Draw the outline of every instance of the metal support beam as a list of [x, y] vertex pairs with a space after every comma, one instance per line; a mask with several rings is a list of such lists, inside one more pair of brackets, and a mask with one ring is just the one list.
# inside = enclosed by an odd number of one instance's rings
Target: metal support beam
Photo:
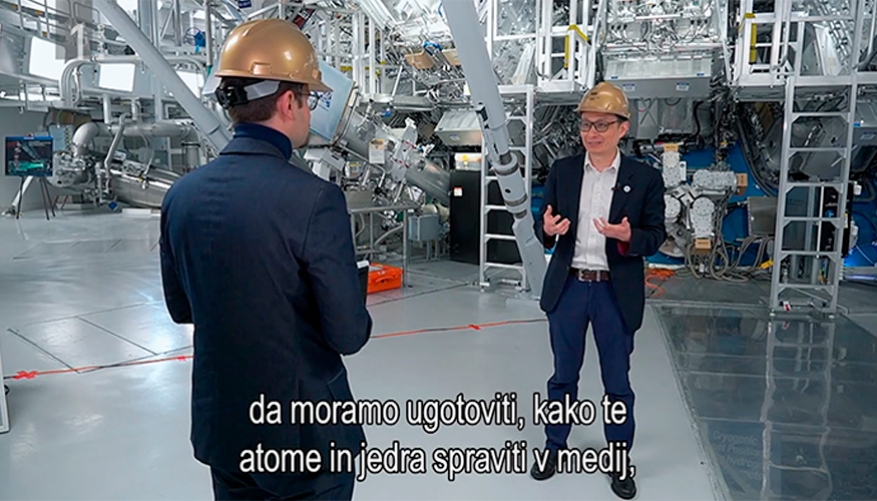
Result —
[[456, 46], [467, 48], [459, 52], [462, 68], [471, 92], [471, 101], [480, 118], [487, 148], [487, 156], [496, 173], [507, 209], [514, 217], [513, 230], [531, 292], [536, 296], [541, 296], [542, 286], [546, 268], [546, 260], [543, 246], [536, 236], [528, 191], [515, 156], [511, 152], [507, 125], [508, 121], [491, 60], [482, 33], [477, 12], [472, 0], [444, 0], [443, 7]]
[[[95, 0], [95, 6], [107, 19], [139, 56], [155, 75], [164, 84], [194, 121], [214, 147], [218, 150], [223, 149], [230, 139], [228, 131], [216, 115], [201, 103], [179, 76], [171, 65], [165, 59], [163, 55], [151, 42], [122, 8], [113, 0]], [[159, 102], [155, 106], [162, 106]]]

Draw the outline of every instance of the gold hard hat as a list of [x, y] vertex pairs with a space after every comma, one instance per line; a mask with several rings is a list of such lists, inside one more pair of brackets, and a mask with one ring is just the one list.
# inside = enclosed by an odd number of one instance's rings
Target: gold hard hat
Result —
[[242, 23], [231, 31], [221, 50], [216, 76], [222, 78], [250, 78], [294, 82], [308, 85], [310, 91], [325, 92], [332, 91], [323, 81], [316, 52], [308, 39], [295, 24], [281, 19], [262, 19]]
[[629, 103], [627, 98], [623, 91], [616, 86], [606, 82], [600, 82], [587, 92], [581, 101], [576, 112], [587, 112], [610, 113], [628, 119], [630, 118]]

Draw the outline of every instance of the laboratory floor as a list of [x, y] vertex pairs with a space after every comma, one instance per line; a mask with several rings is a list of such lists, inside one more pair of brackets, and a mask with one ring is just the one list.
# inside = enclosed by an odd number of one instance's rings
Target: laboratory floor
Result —
[[736, 500], [767, 499], [802, 500], [877, 500], [877, 361], [877, 337], [845, 317], [821, 321], [805, 318], [770, 319], [761, 308], [714, 306], [695, 307], [666, 305], [654, 307], [669, 338], [675, 367], [702, 439], [721, 475], [728, 498]]
[[[211, 499], [210, 471], [193, 459], [189, 439], [191, 327], [174, 325], [163, 308], [157, 250], [158, 218], [138, 215], [64, 211], [49, 222], [40, 211], [0, 220], [0, 342], [11, 429], [0, 437], [0, 499]], [[631, 374], [636, 396], [637, 442], [632, 454], [641, 500], [784, 499], [874, 499], [875, 473], [877, 338], [843, 317], [830, 326], [807, 321], [774, 324], [757, 305], [699, 305], [670, 294], [650, 300], [643, 328], [637, 334]], [[354, 500], [430, 499], [615, 500], [604, 475], [564, 474], [539, 483], [524, 473], [460, 474], [453, 480], [430, 469], [432, 451], [454, 448], [504, 448], [507, 441], [526, 441], [528, 450], [543, 445], [543, 430], [532, 424], [533, 394], [543, 394], [552, 365], [545, 320], [536, 303], [508, 291], [484, 292], [475, 286], [478, 268], [446, 261], [413, 263], [407, 288], [370, 296], [368, 306], [376, 323], [372, 339], [360, 353], [346, 359], [355, 397], [398, 402], [404, 415], [396, 426], [366, 426], [371, 449], [422, 448], [427, 454], [427, 473], [371, 473], [356, 486]], [[420, 399], [493, 399], [496, 393], [515, 393], [524, 426], [447, 426], [432, 434], [405, 421], [405, 401]], [[589, 337], [579, 396], [599, 402], [602, 392], [593, 340]], [[574, 427], [570, 447], [604, 447], [600, 425]]]

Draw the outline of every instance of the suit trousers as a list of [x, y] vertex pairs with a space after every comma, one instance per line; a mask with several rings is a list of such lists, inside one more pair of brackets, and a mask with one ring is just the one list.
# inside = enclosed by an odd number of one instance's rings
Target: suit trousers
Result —
[[[611, 282], [583, 282], [569, 275], [555, 310], [548, 314], [551, 346], [554, 358], [554, 374], [547, 382], [548, 400], [562, 402], [567, 394], [571, 402], [578, 400], [578, 383], [585, 353], [585, 341], [589, 325], [592, 324], [599, 358], [604, 391], [610, 402], [625, 402], [628, 417], [622, 425], [604, 424], [604, 434], [607, 442], [625, 442], [628, 451], [632, 449], [635, 429], [634, 410], [634, 393], [629, 382], [630, 356], [633, 350], [633, 333], [626, 328]], [[567, 441], [572, 426], [568, 424], [548, 424], [545, 429], [546, 435], [546, 447], [554, 451], [567, 448]], [[600, 401], [594, 401], [596, 412], [595, 424], [603, 422], [603, 412]]]
[[352, 499], [355, 482], [355, 473], [341, 473], [337, 474], [327, 473], [316, 475], [274, 474], [252, 474], [211, 468], [213, 483], [214, 497], [216, 501], [253, 501], [282, 500], [286, 501], [301, 500], [336, 501], [348, 501]]

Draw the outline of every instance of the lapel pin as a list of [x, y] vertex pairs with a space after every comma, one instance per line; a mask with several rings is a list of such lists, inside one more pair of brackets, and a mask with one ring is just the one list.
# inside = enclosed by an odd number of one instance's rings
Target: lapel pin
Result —
[[629, 185], [625, 185], [623, 188], [623, 189], [625, 193], [629, 193], [631, 189]]

